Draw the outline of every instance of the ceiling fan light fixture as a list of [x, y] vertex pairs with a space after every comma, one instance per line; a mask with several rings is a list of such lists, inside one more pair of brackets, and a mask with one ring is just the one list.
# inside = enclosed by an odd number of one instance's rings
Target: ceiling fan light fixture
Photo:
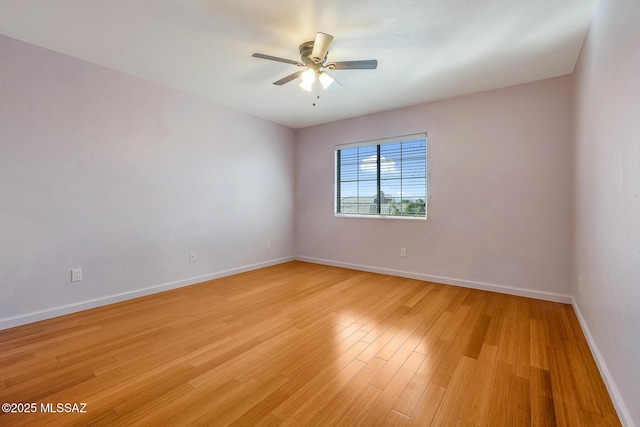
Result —
[[314, 81], [308, 81], [303, 80], [299, 85], [301, 88], [308, 92], [311, 92], [313, 85]]
[[326, 89], [335, 81], [332, 76], [325, 72], [321, 72], [318, 77], [319, 80], [324, 90], [325, 89]]
[[308, 82], [312, 85], [315, 81], [316, 77], [316, 73], [314, 69], [310, 68], [308, 69], [302, 73], [301, 78], [303, 82]]
[[316, 70], [312, 68], [308, 68], [307, 70], [302, 73], [300, 77], [302, 81], [299, 86], [306, 91], [310, 92], [311, 91], [316, 79]]

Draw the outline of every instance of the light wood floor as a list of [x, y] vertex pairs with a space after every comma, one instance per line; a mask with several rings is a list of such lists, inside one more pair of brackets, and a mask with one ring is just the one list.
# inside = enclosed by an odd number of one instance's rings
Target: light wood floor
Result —
[[[36, 403], [36, 414], [0, 414], [0, 425], [233, 425], [486, 426], [599, 426], [620, 424], [571, 306], [567, 305], [299, 262], [293, 262], [16, 328], [0, 331], [0, 402]], [[40, 403], [86, 403], [86, 413], [41, 413]]]

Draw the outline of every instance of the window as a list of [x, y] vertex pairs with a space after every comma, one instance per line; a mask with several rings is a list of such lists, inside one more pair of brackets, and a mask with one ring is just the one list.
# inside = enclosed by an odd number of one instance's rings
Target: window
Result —
[[428, 181], [426, 147], [426, 134], [420, 134], [337, 146], [335, 151], [336, 167], [336, 185], [335, 214], [342, 216], [370, 216], [426, 218], [427, 186]]

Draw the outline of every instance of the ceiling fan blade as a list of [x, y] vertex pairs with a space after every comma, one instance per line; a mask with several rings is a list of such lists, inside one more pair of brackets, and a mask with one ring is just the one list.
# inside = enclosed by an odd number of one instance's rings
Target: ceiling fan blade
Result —
[[311, 56], [312, 59], [315, 58], [322, 62], [326, 56], [330, 45], [334, 37], [326, 33], [318, 32], [315, 39]]
[[254, 53], [252, 56], [256, 58], [264, 59], [274, 61], [290, 64], [299, 66], [303, 66], [305, 65], [300, 62], [278, 57], [276, 57], [259, 53]]
[[305, 70], [301, 70], [301, 71], [296, 72], [289, 75], [273, 83], [275, 85], [283, 85], [301, 76], [302, 74]]
[[358, 60], [356, 61], [346, 61], [331, 63], [326, 65], [327, 68], [334, 70], [360, 69], [377, 69], [377, 60]]
[[342, 86], [342, 84], [332, 76], [331, 76], [334, 80], [333, 79], [333, 84], [331, 86], [332, 89], [340, 89]]

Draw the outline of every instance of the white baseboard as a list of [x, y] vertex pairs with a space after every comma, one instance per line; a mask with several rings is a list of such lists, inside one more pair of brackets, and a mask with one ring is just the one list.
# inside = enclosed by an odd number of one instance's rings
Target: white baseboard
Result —
[[311, 257], [297, 256], [296, 259], [302, 261], [345, 268], [376, 273], [427, 281], [469, 288], [489, 291], [506, 294], [526, 297], [543, 300], [563, 303], [572, 304], [572, 296], [541, 291], [511, 287], [507, 286], [447, 277], [383, 268], [342, 262]]
[[572, 297], [572, 304], [582, 330], [586, 338], [592, 354], [595, 360], [601, 375], [604, 381], [619, 417], [623, 425], [629, 427], [634, 427], [635, 425], [630, 415], [615, 383], [599, 350], [583, 316], [576, 300]]
[[0, 330], [6, 329], [85, 310], [144, 296], [173, 289], [191, 285], [244, 272], [279, 264], [294, 260], [294, 256], [264, 262], [235, 268], [205, 275], [157, 285], [131, 291], [66, 305], [16, 316], [2, 319], [0, 319]]

